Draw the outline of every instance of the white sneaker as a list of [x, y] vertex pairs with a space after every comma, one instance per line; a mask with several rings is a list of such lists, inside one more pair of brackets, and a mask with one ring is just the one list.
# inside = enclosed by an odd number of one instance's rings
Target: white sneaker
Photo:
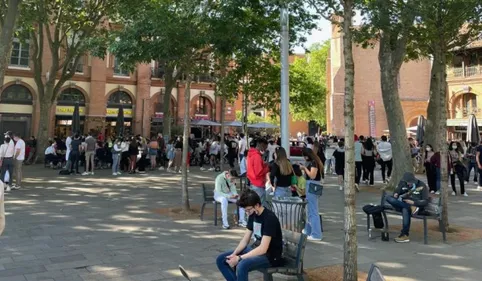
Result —
[[451, 196], [456, 196], [456, 193], [454, 192], [450, 193], [453, 195]]
[[465, 197], [468, 197], [468, 194], [466, 192], [462, 195]]
[[304, 228], [302, 231], [303, 232], [301, 233], [306, 235], [306, 230]]
[[339, 187], [339, 191], [343, 191], [343, 186], [340, 185]]
[[216, 169], [214, 168], [209, 168], [208, 171], [214, 171]]
[[478, 191], [482, 191], [482, 186], [478, 186], [477, 189]]
[[117, 173], [114, 173], [111, 175], [116, 176], [117, 176]]
[[436, 195], [440, 195], [440, 191], [436, 191], [435, 193]]
[[14, 186], [13, 185], [11, 189], [16, 190], [20, 190], [21, 188], [21, 186], [15, 185]]
[[177, 173], [181, 174], [182, 172], [182, 170], [178, 170], [180, 171]]
[[90, 175], [94, 175], [94, 172], [90, 172]]
[[242, 227], [246, 228], [247, 226], [247, 222], [246, 221], [242, 221], [238, 224], [241, 228]]
[[230, 229], [230, 226], [228, 225], [223, 225], [223, 229]]
[[207, 169], [203, 167], [200, 168], [201, 171], [205, 171]]
[[432, 191], [429, 192], [432, 194], [434, 194], [436, 192], [432, 190]]
[[188, 174], [189, 173], [189, 169], [187, 169]]
[[160, 171], [164, 171], [165, 170], [164, 167], [161, 166], [158, 170]]
[[11, 189], [10, 185], [6, 185], [5, 192], [10, 192], [11, 190]]
[[314, 238], [313, 236], [309, 236], [308, 235], [307, 240], [314, 241], [322, 241], [322, 238]]
[[85, 176], [91, 174], [88, 172], [83, 172], [82, 175]]

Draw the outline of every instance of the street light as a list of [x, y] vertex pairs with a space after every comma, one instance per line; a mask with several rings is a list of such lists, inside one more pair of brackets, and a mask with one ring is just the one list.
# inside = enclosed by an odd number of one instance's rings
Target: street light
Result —
[[289, 71], [289, 15], [288, 10], [286, 4], [282, 4], [280, 16], [281, 32], [281, 65], [282, 63], [281, 72], [281, 144], [283, 148], [285, 148], [288, 158], [289, 156], [290, 147], [289, 138]]

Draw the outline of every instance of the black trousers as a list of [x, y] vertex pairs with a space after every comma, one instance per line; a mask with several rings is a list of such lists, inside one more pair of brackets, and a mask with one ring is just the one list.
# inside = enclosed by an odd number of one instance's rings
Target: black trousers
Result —
[[431, 164], [426, 162], [424, 166], [425, 166], [426, 175], [427, 177], [427, 181], [429, 188], [430, 191], [437, 191], [436, 182], [436, 168], [435, 166]]
[[[388, 161], [382, 161], [381, 166], [381, 168], [382, 178], [384, 182], [386, 178], [386, 175], [389, 179], [390, 178], [392, 171], [393, 163], [392, 159]], [[387, 169], [387, 173], [385, 173], [386, 171]]]
[[80, 153], [76, 151], [71, 151], [69, 156], [71, 164], [70, 171], [72, 173], [74, 173], [74, 166], [75, 168], [75, 172], [78, 173], [79, 173], [79, 163]]
[[455, 186], [455, 177], [457, 176], [459, 180], [460, 186], [460, 190], [461, 194], [464, 194], [465, 192], [465, 188], [464, 184], [465, 184], [464, 180], [465, 180], [462, 174], [461, 173], [457, 173], [453, 172], [455, 173], [451, 174], [450, 175], [451, 184], [453, 192], [457, 193]]
[[355, 176], [355, 183], [358, 184], [360, 183], [360, 179], [361, 179], [363, 167], [363, 162], [355, 162], [356, 173]]
[[230, 167], [232, 168], [236, 167], [234, 165], [234, 161], [236, 156], [235, 153], [228, 153], [228, 162]]

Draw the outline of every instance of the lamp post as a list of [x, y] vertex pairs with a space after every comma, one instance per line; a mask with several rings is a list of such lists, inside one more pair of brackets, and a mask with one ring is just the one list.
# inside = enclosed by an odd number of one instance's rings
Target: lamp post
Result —
[[280, 21], [281, 27], [281, 65], [282, 63], [281, 72], [281, 145], [286, 151], [289, 157], [290, 146], [289, 139], [289, 15], [288, 10], [286, 4], [282, 4], [281, 11]]

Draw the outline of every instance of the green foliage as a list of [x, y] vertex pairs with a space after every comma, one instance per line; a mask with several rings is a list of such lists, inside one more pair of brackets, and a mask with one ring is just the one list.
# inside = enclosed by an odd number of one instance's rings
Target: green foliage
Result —
[[309, 121], [313, 120], [322, 126], [326, 124], [326, 63], [328, 56], [330, 42], [327, 41], [321, 44], [316, 44], [311, 47], [309, 53], [303, 58], [297, 58], [290, 68], [290, 111], [294, 120], [298, 120]]
[[[279, 125], [279, 120], [276, 118], [269, 118], [271, 117], [265, 118], [260, 116], [252, 112], [248, 114], [247, 121], [248, 124], [254, 124], [264, 122], [270, 123], [274, 124]], [[242, 111], [236, 111], [236, 120], [237, 120], [242, 122]]]

